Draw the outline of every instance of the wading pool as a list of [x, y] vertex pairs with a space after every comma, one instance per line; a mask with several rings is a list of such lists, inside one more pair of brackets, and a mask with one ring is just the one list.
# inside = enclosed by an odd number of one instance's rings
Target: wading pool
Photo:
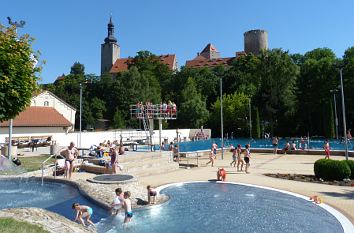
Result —
[[104, 219], [97, 224], [97, 228], [98, 232], [106, 232], [110, 233], [119, 232], [141, 233], [152, 232], [166, 232], [173, 233], [188, 232], [192, 233], [207, 232], [239, 232], [248, 233], [253, 232], [292, 233], [296, 232], [313, 233], [336, 233], [351, 232], [352, 224], [345, 218], [350, 229], [345, 232], [340, 222], [336, 217], [320, 206], [313, 203], [308, 200], [285, 193], [273, 190], [244, 185], [226, 183], [204, 182], [198, 182], [196, 183], [187, 183], [168, 186], [163, 189], [159, 192], [170, 196], [170, 201], [159, 206], [137, 210], [134, 213], [133, 221], [126, 226], [122, 226], [123, 214], [117, 216]]

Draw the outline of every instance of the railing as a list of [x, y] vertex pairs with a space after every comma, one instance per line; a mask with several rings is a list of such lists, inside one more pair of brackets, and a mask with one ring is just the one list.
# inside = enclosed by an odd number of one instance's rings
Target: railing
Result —
[[140, 104], [136, 105], [130, 105], [130, 112], [131, 118], [142, 119], [145, 117], [149, 119], [176, 119], [177, 117], [177, 109], [175, 104], [156, 104], [158, 105], [149, 104], [141, 105], [143, 104]]
[[58, 153], [53, 154], [55, 155], [51, 155], [45, 160], [41, 163], [41, 168], [42, 172], [41, 183], [43, 187], [44, 179], [44, 166], [51, 158], [55, 157], [54, 168], [54, 179], [56, 179], [56, 175], [57, 171], [56, 172], [57, 166], [57, 157], [60, 156], [58, 157], [64, 158], [63, 156], [59, 155], [56, 154]]

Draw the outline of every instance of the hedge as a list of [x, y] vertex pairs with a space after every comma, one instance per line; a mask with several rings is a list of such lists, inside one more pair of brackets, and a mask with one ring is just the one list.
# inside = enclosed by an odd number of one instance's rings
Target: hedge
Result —
[[354, 160], [346, 160], [345, 162], [347, 163], [350, 168], [351, 172], [351, 174], [350, 178], [353, 179], [354, 179]]
[[314, 171], [315, 175], [317, 178], [321, 178], [324, 180], [343, 180], [343, 179], [351, 177], [351, 169], [350, 164], [349, 166], [346, 160], [342, 161], [327, 159], [320, 159], [315, 162], [314, 167]]

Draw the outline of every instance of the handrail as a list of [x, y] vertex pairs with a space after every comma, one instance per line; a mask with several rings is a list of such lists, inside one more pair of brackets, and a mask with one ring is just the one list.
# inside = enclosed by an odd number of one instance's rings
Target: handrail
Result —
[[58, 153], [59, 149], [57, 152], [52, 155], [51, 155], [45, 160], [41, 163], [42, 176], [41, 181], [42, 186], [43, 186], [44, 180], [44, 164], [52, 158], [55, 157], [54, 168], [54, 179], [56, 179], [56, 174], [57, 162], [57, 158], [58, 156], [62, 158], [65, 158], [61, 155], [58, 155]]

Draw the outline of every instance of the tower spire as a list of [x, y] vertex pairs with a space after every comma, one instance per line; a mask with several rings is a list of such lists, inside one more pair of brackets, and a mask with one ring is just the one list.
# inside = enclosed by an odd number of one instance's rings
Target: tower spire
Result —
[[114, 36], [114, 25], [112, 19], [112, 15], [110, 15], [110, 19], [108, 25], [108, 34], [104, 41], [106, 42], [104, 43], [117, 43], [117, 39]]

